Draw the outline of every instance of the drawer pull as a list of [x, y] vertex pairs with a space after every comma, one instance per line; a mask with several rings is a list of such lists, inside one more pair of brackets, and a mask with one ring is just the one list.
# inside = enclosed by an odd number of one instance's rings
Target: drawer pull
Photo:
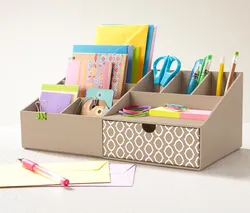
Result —
[[142, 124], [142, 127], [145, 132], [150, 133], [154, 132], [156, 128], [156, 125], [154, 124]]

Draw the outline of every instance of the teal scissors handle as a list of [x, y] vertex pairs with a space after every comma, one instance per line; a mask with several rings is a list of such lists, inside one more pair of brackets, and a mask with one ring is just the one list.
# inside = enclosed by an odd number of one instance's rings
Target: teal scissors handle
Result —
[[[174, 56], [169, 56], [168, 58], [168, 62], [165, 68], [163, 77], [162, 78], [160, 82], [160, 84], [163, 86], [165, 86], [173, 79], [174, 75], [175, 77], [180, 70], [181, 68], [181, 63], [179, 59]], [[174, 71], [172, 72], [170, 72], [170, 70], [171, 66], [174, 61], [176, 61], [177, 65]]]
[[[154, 61], [153, 67], [154, 79], [154, 84], [160, 84], [160, 82], [164, 74], [165, 70], [166, 67], [168, 62], [168, 57], [170, 56], [162, 56], [158, 58]], [[162, 67], [160, 70], [157, 70], [157, 67], [158, 63], [162, 60], [164, 60]]]

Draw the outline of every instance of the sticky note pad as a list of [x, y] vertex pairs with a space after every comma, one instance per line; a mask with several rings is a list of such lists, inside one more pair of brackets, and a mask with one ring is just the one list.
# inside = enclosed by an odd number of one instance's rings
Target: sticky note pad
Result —
[[172, 118], [180, 118], [180, 112], [176, 112], [176, 111], [169, 110], [163, 107], [159, 107], [151, 109], [149, 111], [149, 116], [165, 117]]
[[79, 90], [79, 86], [77, 85], [70, 85], [54, 84], [43, 84], [41, 89], [42, 91], [46, 91], [60, 93], [68, 93], [73, 95], [71, 102], [71, 103], [75, 101], [78, 97]]
[[193, 120], [206, 120], [208, 117], [212, 112], [212, 111], [205, 110], [189, 109], [186, 111], [181, 112], [175, 111], [162, 107], [158, 107], [149, 110], [149, 116], [163, 117], [172, 118], [188, 119]]
[[181, 112], [180, 118], [185, 119], [200, 120], [206, 120], [211, 113], [211, 111], [205, 110], [196, 110], [190, 109], [184, 112]]
[[42, 91], [39, 100], [41, 104], [42, 102], [43, 106], [43, 112], [50, 113], [60, 113], [70, 105], [73, 96], [72, 94], [62, 93], [48, 92]]

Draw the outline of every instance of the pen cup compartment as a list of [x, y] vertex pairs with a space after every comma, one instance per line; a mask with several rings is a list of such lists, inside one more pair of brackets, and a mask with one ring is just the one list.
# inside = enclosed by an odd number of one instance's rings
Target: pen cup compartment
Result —
[[[171, 93], [182, 94], [186, 94], [186, 92], [187, 91], [190, 78], [191, 71], [180, 71], [163, 89], [161, 92], [164, 93]], [[212, 74], [208, 73], [201, 83], [196, 86], [196, 87], [191, 94], [187, 94], [188, 95], [206, 95], [210, 93], [211, 89], [211, 84], [209, 83], [210, 75]]]
[[[208, 94], [206, 95], [210, 95], [215, 96], [216, 94], [217, 85], [218, 77], [218, 72], [211, 72], [211, 76], [209, 80], [211, 85], [211, 89], [210, 89]], [[224, 96], [225, 92], [225, 90], [229, 74], [229, 72], [223, 72], [222, 83], [221, 89], [221, 93], [220, 96]], [[240, 75], [244, 74], [240, 72], [236, 72], [234, 75], [234, 82], [239, 76]], [[231, 86], [235, 83], [233, 82], [234, 83], [230, 86], [233, 87]]]
[[150, 92], [159, 93], [165, 88], [162, 86], [158, 85], [154, 85], [154, 75], [152, 70], [151, 70], [131, 89], [131, 91], [135, 91]]

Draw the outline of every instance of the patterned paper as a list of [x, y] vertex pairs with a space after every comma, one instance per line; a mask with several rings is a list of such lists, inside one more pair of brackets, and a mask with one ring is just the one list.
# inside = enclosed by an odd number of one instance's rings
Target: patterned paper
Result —
[[151, 133], [146, 132], [140, 123], [135, 123], [112, 121], [103, 121], [103, 154], [106, 157], [148, 162], [176, 166], [181, 166], [195, 168], [199, 168], [200, 164], [200, 137], [198, 128], [190, 128], [170, 126], [160, 125], [156, 125], [155, 130]]
[[109, 89], [110, 85], [111, 73], [112, 66], [111, 63], [107, 62], [103, 61], [105, 62], [100, 61], [98, 62], [91, 60], [87, 63], [86, 75], [85, 73], [84, 78], [85, 79], [83, 84], [84, 86], [84, 97], [86, 94], [86, 90], [89, 88], [98, 88]]
[[122, 90], [123, 90], [124, 81], [126, 74], [126, 70], [125, 72], [126, 66], [126, 60], [124, 60], [124, 55], [120, 54], [96, 54], [96, 61], [103, 61], [101, 62], [107, 61], [111, 63], [112, 63], [112, 68], [111, 81], [110, 90], [111, 88], [114, 92], [114, 98], [117, 99], [121, 97]]
[[[123, 94], [125, 83], [127, 71], [128, 59], [128, 54], [118, 54], [114, 53], [110, 54], [106, 53], [102, 54], [103, 53], [73, 53], [74, 60], [87, 61], [92, 60], [98, 62], [102, 62], [106, 61], [111, 63], [112, 65], [112, 72], [110, 90], [111, 88], [114, 92], [114, 99], [120, 99]], [[85, 74], [87, 69], [85, 65], [83, 67], [83, 72], [85, 76]], [[80, 77], [80, 79], [85, 79], [85, 77]]]

